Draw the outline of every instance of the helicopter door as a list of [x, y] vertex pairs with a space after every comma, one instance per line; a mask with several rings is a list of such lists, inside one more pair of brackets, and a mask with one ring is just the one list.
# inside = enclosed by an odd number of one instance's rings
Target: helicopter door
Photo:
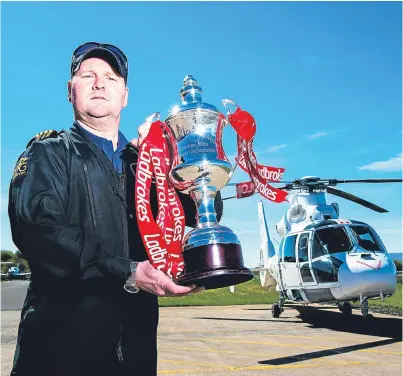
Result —
[[298, 288], [300, 287], [300, 278], [298, 269], [297, 265], [296, 252], [296, 245], [297, 235], [290, 235], [285, 238], [283, 247], [283, 251], [281, 255], [280, 265], [284, 288], [287, 290]]
[[310, 263], [310, 256], [309, 258], [310, 246], [309, 248], [310, 241], [309, 237], [310, 233], [308, 232], [304, 232], [299, 235], [298, 244], [298, 263], [301, 281], [303, 286], [315, 285], [317, 284], [314, 276], [312, 270]]

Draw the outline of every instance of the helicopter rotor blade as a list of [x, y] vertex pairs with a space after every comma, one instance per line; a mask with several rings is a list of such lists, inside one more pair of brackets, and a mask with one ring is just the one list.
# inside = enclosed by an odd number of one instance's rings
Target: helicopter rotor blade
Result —
[[326, 189], [327, 193], [349, 200], [356, 203], [373, 210], [380, 213], [385, 213], [389, 211], [385, 209], [369, 202], [363, 199], [351, 194], [331, 187], [327, 187]]
[[330, 184], [359, 183], [399, 183], [403, 182], [403, 179], [346, 179], [342, 180], [336, 179], [320, 179], [321, 182], [329, 182]]
[[[292, 184], [295, 182], [293, 181], [272, 181], [268, 182], [268, 184]], [[225, 185], [227, 186], [235, 186], [239, 183], [229, 183], [227, 184]]]
[[237, 196], [232, 196], [228, 197], [222, 198], [222, 201], [232, 199], [237, 198]]
[[269, 184], [292, 184], [296, 182], [294, 181], [285, 181], [281, 180], [279, 181], [268, 181]]

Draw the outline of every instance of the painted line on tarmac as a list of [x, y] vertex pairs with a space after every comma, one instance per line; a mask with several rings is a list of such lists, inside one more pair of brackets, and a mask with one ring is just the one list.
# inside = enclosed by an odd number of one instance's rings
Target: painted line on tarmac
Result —
[[[323, 340], [323, 338], [326, 340], [337, 340], [354, 343], [361, 344], [356, 340], [350, 339], [346, 339], [342, 337], [334, 337], [328, 336], [324, 338], [323, 334], [329, 335], [327, 332], [319, 334], [318, 336], [291, 335], [275, 334], [266, 334], [262, 331], [257, 331], [258, 334], [267, 337], [293, 338], [310, 339], [319, 340]], [[242, 332], [238, 331], [222, 331], [212, 330], [208, 331], [204, 330], [203, 331], [199, 330], [181, 330], [180, 333], [212, 333], [220, 335], [231, 334], [237, 334]], [[158, 335], [165, 334], [177, 334], [177, 331], [159, 331]], [[390, 337], [376, 337], [380, 340], [385, 340], [390, 339]], [[251, 330], [245, 330], [250, 331]]]
[[[253, 353], [241, 351], [243, 352], [241, 353], [238, 351], [223, 350], [219, 349], [208, 349], [189, 347], [179, 347], [175, 346], [174, 350], [182, 350], [186, 352], [192, 351], [193, 352], [221, 353], [233, 355], [241, 355], [260, 356], [265, 357], [276, 358], [280, 355], [277, 353], [270, 354], [266, 353]], [[330, 361], [327, 359], [317, 359], [314, 361], [320, 362], [333, 363], [337, 364], [338, 363], [345, 364], [347, 361], [336, 361], [334, 360]], [[300, 361], [305, 361], [310, 359], [305, 357], [302, 355], [298, 354], [296, 355], [289, 355], [290, 358], [296, 359]], [[172, 346], [159, 346], [158, 349], [160, 351], [172, 351]], [[388, 361], [380, 361], [382, 362], [377, 361], [376, 364], [384, 364], [397, 365], [401, 365], [401, 363], [395, 363]], [[343, 352], [339, 354], [344, 354]]]
[[301, 347], [308, 348], [323, 349], [327, 349], [327, 347], [311, 345], [293, 344], [286, 344], [275, 342], [261, 342], [255, 341], [235, 340], [231, 340], [204, 338], [190, 338], [188, 337], [184, 338], [168, 337], [164, 337], [164, 339], [179, 340], [183, 341], [188, 340], [204, 341], [211, 342], [217, 342], [236, 343], [249, 344], [268, 345], [272, 345], [282, 347]]
[[[279, 347], [288, 347], [309, 348], [321, 350], [326, 350], [333, 351], [336, 353], [340, 353], [336, 349], [323, 346], [310, 345], [302, 344], [293, 344], [273, 342], [244, 341], [238, 340], [226, 340], [199, 338], [190, 338], [188, 337], [184, 338], [168, 337], [164, 337], [164, 339], [176, 340], [185, 341], [191, 340], [200, 341], [215, 342], [238, 343], [246, 344], [267, 345], [271, 345]], [[353, 352], [363, 352], [379, 354], [398, 355], [402, 355], [402, 352], [388, 351], [378, 350], [360, 349]], [[356, 345], [361, 345], [360, 343]]]
[[[178, 349], [186, 351], [205, 352], [219, 353], [234, 354], [239, 355], [239, 351], [222, 350], [214, 349], [205, 349], [197, 348], [185, 347], [181, 347], [175, 346], [174, 350], [178, 350]], [[158, 350], [161, 351], [159, 350], [166, 351], [163, 349], [166, 349], [171, 351], [174, 349], [170, 346], [158, 346]], [[262, 355], [264, 354], [258, 354], [248, 353], [242, 352], [242, 354], [251, 355]], [[266, 353], [265, 355], [268, 356]]]
[[[228, 372], [251, 371], [255, 370], [258, 371], [264, 370], [283, 369], [292, 369], [315, 368], [324, 368], [323, 364], [315, 363], [308, 363], [310, 364], [286, 365], [264, 365], [242, 366], [222, 366], [214, 368], [206, 369], [182, 369], [162, 370], [158, 370], [158, 374], [175, 374], [198, 373], [207, 373]], [[346, 362], [342, 365], [346, 366], [359, 365], [372, 365], [377, 363], [369, 362]]]
[[222, 365], [218, 364], [207, 363], [203, 363], [188, 361], [170, 360], [158, 360], [159, 363], [169, 363], [173, 364], [190, 365], [194, 365], [204, 367], [222, 367]]

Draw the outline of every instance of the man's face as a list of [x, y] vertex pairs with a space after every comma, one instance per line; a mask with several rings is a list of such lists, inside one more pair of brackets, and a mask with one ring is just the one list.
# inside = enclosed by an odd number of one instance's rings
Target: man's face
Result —
[[125, 85], [124, 78], [118, 75], [114, 69], [105, 61], [99, 58], [89, 58], [82, 62], [79, 69], [68, 83], [69, 100], [73, 105], [74, 110], [76, 114], [80, 118], [92, 117], [93, 118], [113, 117], [118, 118], [123, 107], [126, 107], [128, 98], [128, 90]]

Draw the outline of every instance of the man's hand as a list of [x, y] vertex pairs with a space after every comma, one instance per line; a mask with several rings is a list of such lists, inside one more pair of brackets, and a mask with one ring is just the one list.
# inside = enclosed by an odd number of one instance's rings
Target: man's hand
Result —
[[187, 286], [181, 286], [174, 283], [171, 278], [164, 273], [154, 268], [149, 261], [143, 261], [138, 264], [136, 271], [136, 284], [140, 289], [162, 297], [163, 296], [168, 297], [179, 296], [183, 296], [200, 292], [204, 290], [204, 287], [196, 287], [195, 285]]
[[131, 140], [131, 144], [136, 148], [139, 148], [141, 144], [145, 138], [148, 134], [152, 123], [150, 122], [146, 122], [144, 123], [138, 127], [138, 131], [139, 137]]

